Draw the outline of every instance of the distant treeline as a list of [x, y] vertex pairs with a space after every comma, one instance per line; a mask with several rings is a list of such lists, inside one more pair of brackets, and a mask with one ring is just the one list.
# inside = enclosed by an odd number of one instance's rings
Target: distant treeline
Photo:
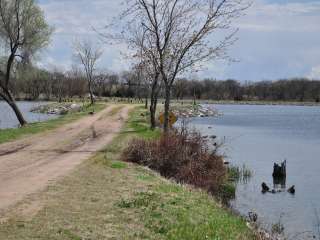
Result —
[[[217, 80], [209, 79], [199, 80], [179, 79], [175, 82], [172, 94], [172, 97], [176, 99], [194, 99], [243, 101], [247, 100], [264, 101], [305, 101], [320, 102], [320, 81], [295, 78], [297, 79], [286, 79], [274, 81], [266, 81], [241, 83], [235, 80]], [[79, 69], [75, 68], [67, 72], [42, 70], [40, 69], [31, 68], [17, 71], [15, 85], [11, 87], [15, 96], [20, 99], [36, 100], [40, 99], [51, 100], [62, 100], [68, 98], [88, 96], [86, 81], [84, 75]], [[149, 89], [148, 82], [139, 78], [140, 74], [134, 71], [128, 71], [117, 74], [104, 72], [94, 75], [94, 94], [98, 97], [106, 97], [137, 98], [142, 99], [149, 96]], [[160, 96], [165, 95], [161, 91]]]
[[286, 79], [274, 81], [269, 81], [251, 82], [241, 83], [235, 80], [226, 80], [222, 81], [206, 79], [207, 80], [193, 80], [189, 81], [185, 79], [180, 79], [175, 83], [174, 94], [177, 99], [188, 98], [194, 97], [198, 99], [225, 100], [229, 100], [242, 101], [246, 100], [269, 101], [302, 101], [300, 102], [309, 101], [320, 102], [320, 81], [306, 79], [304, 78], [297, 78], [295, 79]]

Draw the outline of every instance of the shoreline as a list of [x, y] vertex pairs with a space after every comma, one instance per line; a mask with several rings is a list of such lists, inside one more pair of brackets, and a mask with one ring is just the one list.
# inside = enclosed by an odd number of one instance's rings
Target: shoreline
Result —
[[221, 101], [205, 100], [201, 100], [196, 103], [203, 104], [207, 104], [226, 105], [248, 105], [267, 106], [298, 106], [315, 107], [319, 106], [320, 108], [320, 103], [312, 102], [283, 102], [269, 101], [271, 102], [265, 101], [227, 101], [229, 100]]
[[[303, 102], [291, 101], [282, 101], [250, 100], [237, 101], [231, 100], [217, 100], [203, 99], [199, 99], [201, 100], [196, 100], [196, 104], [207, 104], [230, 105], [259, 105], [282, 106], [320, 106], [320, 102], [315, 102], [307, 101]], [[127, 99], [129, 98], [114, 98], [110, 97], [110, 98], [106, 97], [108, 98], [102, 98], [96, 102], [107, 102], [105, 103], [112, 102], [119, 102], [119, 100], [126, 102], [139, 103], [143, 102], [143, 101], [133, 98], [129, 100]], [[173, 99], [171, 104], [193, 104], [195, 100], [191, 99], [185, 99], [179, 100]], [[38, 102], [57, 103], [57, 100], [36, 100], [20, 99], [15, 101], [20, 102]], [[71, 99], [68, 101], [61, 102], [63, 103], [82, 102], [78, 100], [80, 99]], [[161, 102], [165, 100], [159, 97], [159, 102]], [[0, 98], [0, 103], [5, 101], [1, 99]]]
[[[249, 221], [247, 216], [241, 214], [231, 207], [229, 206], [222, 206], [220, 207], [231, 213], [236, 218], [238, 217], [244, 220], [249, 228], [254, 232], [264, 238], [261, 239], [266, 239], [271, 240], [275, 239], [279, 239], [281, 238], [276, 238], [273, 236], [266, 230], [257, 225], [256, 224]], [[192, 107], [190, 106], [192, 105], [188, 106], [188, 107]], [[186, 108], [187, 106], [187, 105], [185, 106]], [[211, 195], [209, 194], [208, 194], [209, 196]], [[1, 144], [1, 140], [0, 142]]]
[[[267, 106], [296, 106], [315, 107], [320, 107], [320, 103], [306, 102], [261, 102], [257, 101], [251, 102], [250, 101], [248, 102], [226, 101], [213, 101], [212, 104], [223, 105], [248, 105]], [[208, 103], [211, 104], [211, 103], [212, 102]]]

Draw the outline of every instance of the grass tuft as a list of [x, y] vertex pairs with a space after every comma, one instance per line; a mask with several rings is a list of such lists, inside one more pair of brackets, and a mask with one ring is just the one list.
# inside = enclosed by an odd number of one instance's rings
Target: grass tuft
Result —
[[247, 182], [251, 178], [253, 173], [252, 172], [246, 165], [242, 165], [242, 167], [236, 166], [232, 166], [228, 167], [228, 176], [230, 181], [237, 182]]
[[127, 164], [123, 162], [118, 161], [114, 161], [116, 162], [111, 163], [111, 168], [116, 169], [125, 169], [127, 166]]

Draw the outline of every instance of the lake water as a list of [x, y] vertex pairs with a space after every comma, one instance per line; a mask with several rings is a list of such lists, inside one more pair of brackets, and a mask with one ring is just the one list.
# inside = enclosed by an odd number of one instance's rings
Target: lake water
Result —
[[[18, 105], [23, 114], [28, 122], [36, 122], [45, 121], [49, 119], [57, 117], [58, 116], [52, 115], [35, 113], [31, 113], [30, 110], [34, 107], [47, 104], [46, 102], [18, 102]], [[0, 101], [0, 129], [12, 128], [16, 128], [19, 124], [18, 120], [16, 118], [15, 114], [7, 104], [6, 102]]]
[[[264, 227], [270, 229], [273, 224], [281, 220], [285, 228], [285, 232], [291, 237], [297, 233], [308, 231], [316, 232], [317, 221], [316, 212], [320, 215], [320, 107], [285, 106], [226, 105], [214, 105], [223, 116], [214, 118], [195, 118], [190, 121], [205, 135], [215, 134], [222, 140], [225, 136], [225, 144], [223, 151], [232, 164], [240, 166], [244, 164], [253, 171], [253, 176], [247, 184], [242, 183], [238, 184], [235, 200], [230, 203], [240, 213], [247, 216], [250, 211], [256, 212]], [[296, 188], [296, 194], [292, 195], [286, 192], [274, 194], [261, 194], [261, 183], [265, 182], [273, 189], [272, 171], [274, 162], [280, 162], [287, 159], [287, 168], [286, 189], [295, 184]]]

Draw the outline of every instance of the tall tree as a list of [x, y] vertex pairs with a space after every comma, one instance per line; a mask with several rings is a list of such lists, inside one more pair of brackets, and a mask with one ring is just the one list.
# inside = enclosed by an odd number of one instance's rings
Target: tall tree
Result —
[[129, 36], [133, 36], [129, 42], [133, 48], [137, 49], [137, 54], [134, 56], [137, 56], [139, 60], [140, 69], [145, 78], [145, 83], [150, 91], [150, 125], [151, 130], [154, 130], [156, 127], [156, 114], [159, 94], [160, 88], [160, 71], [157, 63], [156, 54], [155, 56], [156, 49], [154, 44], [151, 40], [152, 35], [147, 31], [139, 27], [132, 32]]
[[131, 48], [137, 52], [134, 56], [138, 59], [140, 67], [145, 77], [145, 83], [150, 90], [150, 120], [150, 125], [152, 131], [156, 128], [156, 115], [158, 100], [160, 89], [160, 85], [161, 74], [158, 63], [156, 53], [156, 45], [152, 40], [153, 36], [150, 32], [143, 28], [142, 29], [140, 24], [128, 24], [126, 34], [124, 37]]
[[[140, 26], [147, 37], [148, 45], [151, 46], [150, 51], [154, 56], [153, 56], [165, 87], [165, 117], [164, 130], [167, 131], [169, 126], [169, 116], [172, 87], [177, 77], [187, 71], [194, 70], [207, 61], [219, 58], [227, 58], [226, 49], [236, 40], [235, 35], [236, 31], [229, 31], [232, 21], [241, 15], [242, 11], [249, 6], [242, 0], [128, 0], [129, 7], [124, 15], [128, 20], [128, 26]], [[222, 30], [226, 30], [223, 37], [212, 39], [213, 34]]]
[[43, 12], [34, 0], [0, 0], [0, 44], [5, 49], [5, 53], [7, 53], [5, 66], [3, 70], [0, 70], [0, 97], [8, 103], [15, 113], [19, 121], [21, 126], [25, 125], [26, 121], [23, 116], [16, 103], [10, 87], [13, 80], [11, 76], [14, 63], [17, 58], [21, 60], [28, 58], [34, 54], [40, 49], [44, 47], [48, 44], [52, 30], [46, 22]]
[[[159, 93], [160, 91], [160, 84], [161, 78], [156, 53], [156, 45], [152, 39], [153, 37], [151, 33], [142, 27], [140, 20], [137, 15], [134, 16], [135, 9], [127, 8], [116, 21], [106, 26], [109, 31], [114, 25], [115, 29], [106, 33], [99, 33], [106, 41], [106, 42], [111, 44], [118, 43], [125, 43], [129, 48], [129, 52], [128, 57], [135, 61], [137, 67], [139, 78], [141, 77], [145, 90], [149, 93], [145, 95], [146, 99], [146, 107], [147, 105], [147, 99], [150, 95], [151, 102], [150, 103], [150, 123], [152, 131], [156, 126], [156, 113]], [[128, 4], [132, 2], [131, 0], [127, 0]], [[130, 19], [131, 15], [134, 18]]]
[[91, 104], [94, 104], [94, 96], [93, 92], [94, 80], [94, 73], [96, 69], [96, 66], [97, 62], [102, 55], [102, 50], [98, 47], [94, 47], [92, 42], [85, 40], [84, 41], [75, 43], [75, 52], [76, 56], [80, 61], [84, 69], [87, 81], [88, 86], [88, 90], [90, 95]]

